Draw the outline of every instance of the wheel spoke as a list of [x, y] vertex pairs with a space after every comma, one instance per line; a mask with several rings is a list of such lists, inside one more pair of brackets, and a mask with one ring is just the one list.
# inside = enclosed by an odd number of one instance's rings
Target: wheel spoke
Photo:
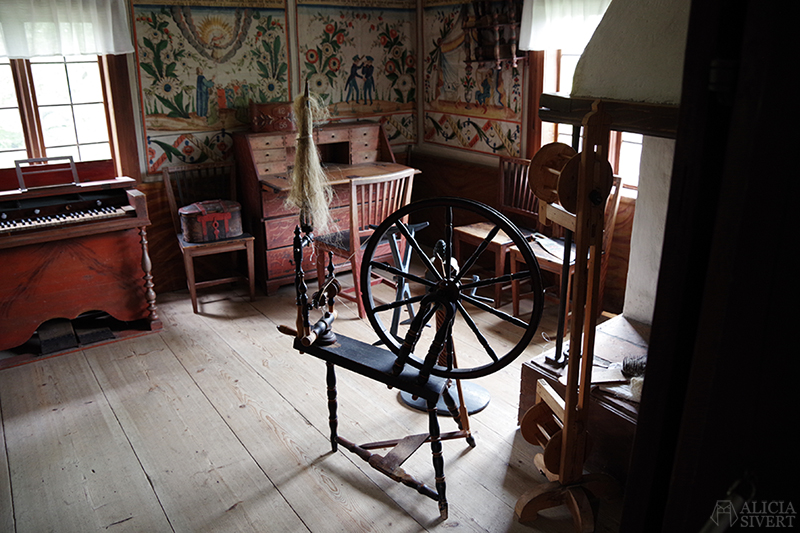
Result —
[[405, 272], [390, 265], [384, 262], [371, 261], [370, 266], [410, 281], [413, 281], [431, 288], [435, 283], [431, 281], [408, 272]]
[[399, 220], [394, 224], [407, 240], [420, 259], [421, 259], [425, 267], [428, 271], [436, 273], [437, 278], [441, 280], [441, 278], [431, 262], [427, 255], [422, 249], [414, 236], [412, 236], [406, 225], [401, 221]]
[[466, 283], [461, 286], [462, 290], [470, 290], [489, 286], [493, 286], [499, 283], [504, 284], [510, 281], [522, 280], [529, 279], [531, 276], [529, 269], [512, 274], [505, 274], [498, 277], [488, 278], [481, 280], [473, 281], [469, 283]]
[[526, 322], [506, 313], [486, 304], [475, 298], [465, 294], [461, 295], [462, 300], [469, 302], [483, 310], [488, 312], [500, 319], [522, 328], [527, 328], [530, 324]]
[[495, 226], [468, 259], [463, 266], [461, 266], [458, 273], [455, 277], [455, 281], [460, 281], [463, 275], [468, 272], [477, 260], [485, 250], [500, 230], [499, 226]]
[[497, 356], [486, 338], [480, 331], [472, 318], [460, 302], [457, 305], [460, 313], [469, 327], [473, 332], [480, 343], [484, 348], [487, 354], [496, 363], [498, 360]]
[[407, 299], [401, 300], [397, 300], [386, 304], [375, 306], [374, 309], [375, 312], [381, 312], [395, 309], [402, 306], [416, 303], [422, 301], [425, 295], [421, 295], [419, 296], [415, 296]]
[[[445, 265], [452, 265], [453, 249], [453, 211], [452, 206], [449, 206], [446, 212], [446, 221], [445, 225], [446, 231], [446, 242]], [[450, 269], [446, 268], [445, 273], [448, 279], [451, 277]]]

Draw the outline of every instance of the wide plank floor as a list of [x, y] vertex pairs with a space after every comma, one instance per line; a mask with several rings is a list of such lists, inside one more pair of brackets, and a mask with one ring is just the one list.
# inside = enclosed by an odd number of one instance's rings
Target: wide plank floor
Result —
[[[547, 509], [532, 526], [518, 524], [513, 509], [520, 495], [544, 479], [533, 465], [533, 456], [542, 450], [523, 441], [517, 427], [520, 364], [548, 347], [539, 335], [525, 354], [503, 370], [476, 381], [492, 395], [488, 408], [469, 419], [479, 444], [473, 449], [460, 439], [443, 442], [450, 518], [441, 522], [435, 502], [383, 476], [349, 451], [330, 452], [324, 363], [291, 349], [291, 339], [277, 332], [278, 324], [294, 324], [294, 290], [287, 286], [274, 295], [249, 302], [238, 289], [202, 293], [201, 314], [195, 315], [186, 292], [159, 295], [159, 313], [164, 323], [164, 331], [40, 360], [0, 371], [0, 437], [4, 447], [0, 456], [0, 531], [80, 533], [97, 531], [366, 532], [398, 531], [541, 532], [572, 532], [572, 519], [565, 508]], [[395, 391], [343, 370], [338, 373], [339, 434], [355, 442], [384, 440], [427, 431], [427, 415], [406, 406]], [[369, 342], [378, 340], [367, 321], [358, 319], [352, 305], [341, 304], [334, 331]], [[406, 470], [433, 486], [433, 470], [426, 445], [403, 466]], [[600, 503], [598, 531], [615, 531], [620, 501]], [[545, 311], [541, 330], [554, 337], [554, 306]], [[456, 429], [450, 418], [441, 418], [442, 432]]]

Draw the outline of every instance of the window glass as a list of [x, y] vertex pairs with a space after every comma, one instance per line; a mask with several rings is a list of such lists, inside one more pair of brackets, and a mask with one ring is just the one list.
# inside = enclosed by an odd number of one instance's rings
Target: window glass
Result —
[[27, 158], [27, 154], [21, 119], [15, 95], [16, 95], [9, 59], [0, 59], [0, 167], [14, 167], [14, 160]]
[[32, 62], [31, 67], [31, 71], [34, 82], [37, 104], [38, 106], [61, 105], [70, 104], [70, 94], [66, 71], [63, 63], [57, 64], [41, 64]]
[[89, 160], [104, 160], [111, 159], [112, 157], [109, 143], [104, 143], [86, 144], [80, 146], [80, 154], [82, 159], [86, 161]]
[[[42, 126], [43, 137], [46, 148], [76, 144], [76, 135], [71, 106], [65, 105], [63, 106], [39, 106], [39, 113]], [[52, 156], [48, 149], [48, 156]]]
[[71, 94], [73, 103], [103, 103], [102, 87], [100, 77], [100, 72], [96, 61], [91, 62], [75, 63], [67, 63], [67, 70]]
[[639, 169], [642, 146], [642, 135], [628, 132], [622, 132], [622, 142], [620, 147], [619, 174], [623, 181], [623, 184], [630, 187], [638, 187]]
[[47, 149], [47, 157], [57, 157], [72, 156], [73, 161], [79, 161], [79, 154], [77, 145], [73, 145], [69, 146], [65, 146], [50, 148]]
[[69, 57], [41, 58], [30, 60], [47, 157], [72, 155], [76, 162], [110, 158], [108, 132], [99, 67], [95, 56], [71, 56]]
[[89, 104], [74, 105], [73, 108], [78, 143], [82, 145], [87, 143], [104, 142], [108, 142], [108, 133], [106, 125], [106, 117], [104, 103], [93, 103]]

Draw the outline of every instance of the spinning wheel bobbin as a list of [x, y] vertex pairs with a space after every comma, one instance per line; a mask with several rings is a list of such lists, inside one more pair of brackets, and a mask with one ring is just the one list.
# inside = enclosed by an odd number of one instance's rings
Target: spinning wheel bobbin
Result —
[[[543, 146], [534, 156], [531, 163], [530, 176], [530, 186], [534, 193], [540, 200], [549, 204], [559, 204], [567, 211], [573, 214], [577, 212], [578, 194], [578, 180], [582, 154], [577, 152], [571, 147], [563, 143], [555, 142]], [[599, 199], [605, 200], [610, 192], [613, 184], [613, 171], [609, 163], [605, 160], [605, 164], [599, 164], [598, 189], [592, 193]]]

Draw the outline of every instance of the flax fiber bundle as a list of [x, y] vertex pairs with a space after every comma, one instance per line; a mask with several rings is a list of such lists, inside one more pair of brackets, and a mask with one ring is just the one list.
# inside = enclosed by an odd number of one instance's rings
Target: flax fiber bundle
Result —
[[298, 129], [295, 162], [292, 178], [292, 186], [286, 202], [300, 210], [300, 222], [305, 231], [312, 229], [318, 234], [324, 234], [331, 224], [331, 217], [329, 208], [332, 192], [321, 166], [320, 157], [313, 139], [313, 123], [327, 119], [327, 111], [316, 95], [312, 95], [306, 85], [305, 93], [297, 96], [293, 103], [295, 121]]

